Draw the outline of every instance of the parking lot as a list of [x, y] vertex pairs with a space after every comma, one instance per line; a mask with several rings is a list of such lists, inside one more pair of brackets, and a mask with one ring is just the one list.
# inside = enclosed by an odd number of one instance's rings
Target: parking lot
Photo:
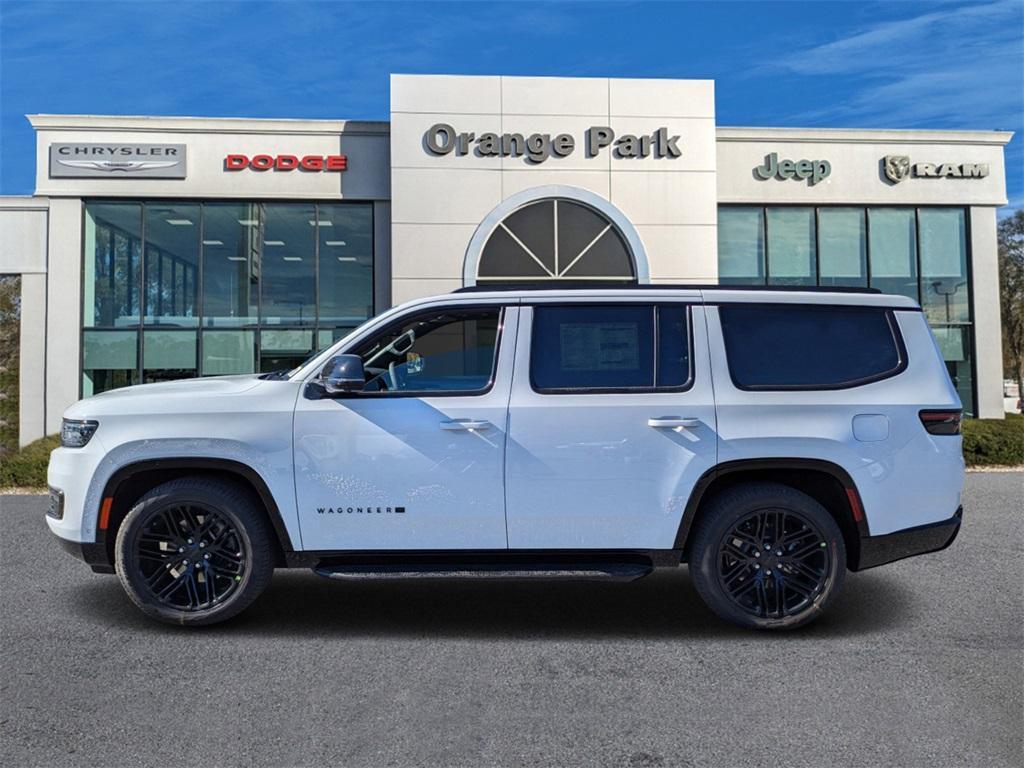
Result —
[[335, 583], [303, 571], [280, 571], [259, 603], [230, 625], [189, 631], [152, 624], [132, 607], [115, 577], [96, 575], [58, 549], [45, 528], [43, 496], [0, 496], [0, 587], [3, 593], [0, 763], [10, 766], [127, 765], [491, 766], [520, 765], [1018, 766], [1022, 764], [1024, 622], [1022, 537], [1024, 473], [982, 473], [968, 475], [964, 529], [950, 550], [851, 576], [828, 616], [789, 636], [757, 634], [723, 625], [700, 603], [683, 568], [628, 584], [574, 583]]

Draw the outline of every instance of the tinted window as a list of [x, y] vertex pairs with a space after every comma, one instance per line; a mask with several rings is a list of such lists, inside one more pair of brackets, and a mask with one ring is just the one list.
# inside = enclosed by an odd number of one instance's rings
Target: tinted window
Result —
[[355, 351], [363, 360], [367, 381], [365, 392], [433, 393], [482, 391], [488, 388], [493, 372], [500, 322], [500, 309], [489, 310], [449, 311], [426, 314], [393, 326]]
[[902, 367], [902, 359], [890, 313], [882, 309], [794, 306], [727, 306], [719, 308], [731, 376], [740, 388], [829, 388], [849, 386], [896, 372]]
[[[618, 306], [535, 307], [534, 313], [531, 360], [531, 376], [534, 389], [544, 392], [628, 390], [661, 388], [680, 388], [690, 381], [689, 312], [685, 306], [654, 308], [653, 306]], [[657, 349], [654, 340], [655, 323], [660, 328]]]

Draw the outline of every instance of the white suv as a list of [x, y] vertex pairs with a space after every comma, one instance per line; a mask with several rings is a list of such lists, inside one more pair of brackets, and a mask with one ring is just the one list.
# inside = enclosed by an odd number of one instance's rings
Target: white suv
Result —
[[537, 578], [638, 579], [656, 568], [688, 563], [695, 587], [713, 611], [725, 619], [755, 628], [789, 628], [811, 621], [838, 594], [845, 573], [944, 548], [959, 532], [964, 469], [959, 432], [961, 405], [922, 312], [912, 300], [865, 290], [730, 289], [675, 286], [466, 289], [392, 308], [291, 372], [188, 380], [118, 389], [79, 402], [66, 411], [61, 446], [51, 456], [49, 526], [62, 544], [100, 572], [116, 572], [131, 599], [150, 617], [179, 624], [208, 624], [232, 617], [256, 599], [277, 567], [308, 567], [328, 578]]

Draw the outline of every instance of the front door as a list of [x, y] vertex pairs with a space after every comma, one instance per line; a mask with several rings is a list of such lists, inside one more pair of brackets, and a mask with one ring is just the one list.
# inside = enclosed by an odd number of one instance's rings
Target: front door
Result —
[[493, 305], [464, 308], [437, 308], [406, 315], [342, 351], [362, 356], [367, 382], [364, 390], [336, 398], [318, 397], [313, 387], [299, 398], [294, 419], [295, 477], [303, 546], [306, 550], [503, 549], [507, 547], [503, 479], [506, 421], [518, 309]]
[[672, 549], [682, 514], [694, 484], [716, 461], [716, 422], [704, 312], [696, 292], [691, 304], [669, 299], [609, 305], [553, 303], [521, 308], [515, 377], [509, 412], [509, 441], [506, 483], [509, 547], [515, 549]]

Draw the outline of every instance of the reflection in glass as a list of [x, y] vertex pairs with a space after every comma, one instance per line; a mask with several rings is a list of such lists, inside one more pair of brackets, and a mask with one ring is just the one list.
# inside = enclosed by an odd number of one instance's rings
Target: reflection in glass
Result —
[[205, 203], [203, 207], [203, 304], [204, 326], [237, 326], [255, 324], [258, 316], [259, 236], [259, 206], [254, 204], [218, 203]]
[[768, 241], [768, 283], [775, 285], [815, 285], [817, 281], [815, 271], [815, 225], [813, 208], [791, 207], [766, 208]]
[[869, 243], [871, 286], [890, 294], [903, 295], [918, 301], [918, 294], [915, 209], [911, 208], [868, 208], [870, 239]]
[[261, 263], [261, 323], [275, 325], [284, 324], [313, 325], [316, 321], [315, 276], [315, 234], [320, 227], [329, 227], [332, 223], [328, 217], [317, 218], [315, 205], [309, 204], [268, 204], [263, 207], [263, 247]]
[[920, 239], [922, 305], [931, 323], [968, 322], [970, 318], [968, 298], [965, 211], [961, 208], [922, 208], [918, 210]]
[[733, 285], [764, 284], [764, 248], [764, 213], [761, 207], [731, 207], [719, 207], [718, 216], [718, 241], [719, 283]]
[[191, 330], [146, 330], [143, 335], [144, 383], [194, 377], [196, 373], [196, 363], [197, 341], [196, 332]]
[[82, 396], [87, 397], [114, 388], [138, 383], [138, 332], [134, 330], [85, 330], [83, 334], [82, 357]]
[[312, 354], [313, 331], [308, 329], [290, 329], [288, 330], [263, 330], [260, 334], [260, 372], [286, 371], [296, 367]]
[[134, 203], [86, 203], [85, 210], [83, 292], [83, 324], [86, 328], [95, 326], [120, 327], [139, 324], [139, 294], [142, 205]]
[[319, 240], [319, 325], [324, 330], [337, 327], [352, 328], [372, 316], [373, 270], [372, 205], [354, 204], [325, 205], [318, 206], [319, 214], [317, 232]]
[[821, 207], [818, 212], [820, 285], [837, 286], [867, 286], [867, 251], [864, 208]]
[[255, 332], [250, 330], [205, 330], [202, 335], [202, 348], [201, 375], [220, 375], [253, 373], [255, 369]]
[[145, 324], [152, 325], [196, 326], [197, 320], [200, 207], [195, 204], [146, 204], [145, 209], [145, 231], [146, 251], [145, 274]]
[[951, 379], [961, 400], [966, 417], [974, 417], [972, 356], [969, 326], [940, 326], [932, 327], [934, 334]]

